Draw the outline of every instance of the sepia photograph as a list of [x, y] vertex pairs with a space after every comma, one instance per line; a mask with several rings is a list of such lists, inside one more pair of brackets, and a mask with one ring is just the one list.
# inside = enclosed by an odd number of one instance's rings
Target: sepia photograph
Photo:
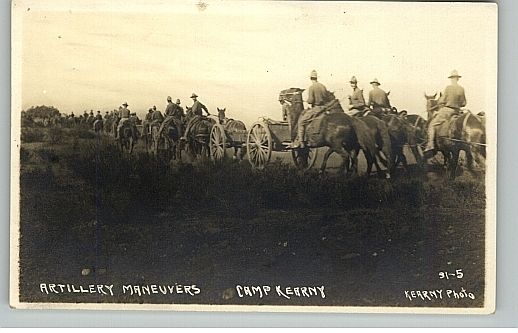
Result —
[[416, 313], [489, 314], [495, 312], [496, 258], [496, 192], [498, 11], [495, 3], [355, 1], [224, 1], [16, 0], [12, 1], [10, 306], [21, 309], [67, 309], [200, 311]]

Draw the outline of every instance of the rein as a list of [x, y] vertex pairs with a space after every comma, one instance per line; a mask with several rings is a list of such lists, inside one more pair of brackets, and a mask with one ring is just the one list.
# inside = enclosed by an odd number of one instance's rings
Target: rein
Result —
[[440, 106], [441, 105], [437, 104], [436, 105], [428, 109], [428, 111], [433, 111], [437, 110]]

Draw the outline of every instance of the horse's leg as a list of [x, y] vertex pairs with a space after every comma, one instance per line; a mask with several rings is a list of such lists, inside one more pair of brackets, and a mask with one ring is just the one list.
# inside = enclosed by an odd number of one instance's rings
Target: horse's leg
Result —
[[[375, 155], [371, 157], [372, 158], [378, 174], [379, 174], [383, 171], [382, 170], [378, 161]], [[390, 173], [391, 175], [391, 172], [388, 167], [385, 172], [385, 178], [389, 179], [390, 177], [391, 179]]]
[[320, 173], [324, 173], [326, 168], [328, 159], [333, 152], [334, 152], [332, 148], [328, 148], [328, 149], [325, 154], [323, 158], [322, 165], [321, 163]]
[[450, 172], [450, 179], [455, 179], [457, 171], [458, 162], [460, 150], [458, 148], [454, 148], [452, 152], [451, 153], [451, 158], [449, 162]]
[[415, 158], [417, 164], [419, 168], [422, 168], [422, 164], [423, 162], [421, 156], [417, 147], [415, 144], [410, 146], [412, 152]]
[[378, 166], [376, 161], [375, 163], [375, 157], [373, 160], [373, 157], [371, 153], [368, 149], [364, 149], [366, 150], [363, 150], [365, 158], [366, 158], [367, 166], [366, 175], [369, 176], [371, 175], [372, 171], [373, 164], [376, 163], [376, 167], [378, 172], [380, 171], [379, 168], [379, 164]]
[[401, 162], [403, 166], [405, 173], [407, 170], [408, 165], [407, 161], [406, 156], [405, 156], [403, 151], [403, 147], [401, 146], [402, 147], [398, 147], [398, 155], [400, 156]]
[[335, 151], [342, 157], [342, 162], [339, 169], [341, 174], [346, 174], [346, 176], [348, 172], [346, 173], [346, 163], [349, 163], [350, 155], [345, 148], [341, 148], [339, 151]]
[[468, 147], [465, 149], [465, 153], [467, 161], [467, 165], [468, 169], [472, 175], [477, 176], [478, 176], [474, 168], [473, 162], [474, 160], [474, 155], [470, 147]]
[[357, 149], [353, 149], [351, 153], [349, 153], [345, 148], [341, 148], [345, 154], [345, 155], [342, 156], [347, 156], [348, 160], [350, 160], [351, 164], [351, 170], [347, 170], [348, 174], [350, 174], [350, 176], [356, 176], [358, 173], [358, 162], [359, 148]]
[[246, 152], [246, 146], [241, 145], [240, 148], [239, 160], [242, 161]]

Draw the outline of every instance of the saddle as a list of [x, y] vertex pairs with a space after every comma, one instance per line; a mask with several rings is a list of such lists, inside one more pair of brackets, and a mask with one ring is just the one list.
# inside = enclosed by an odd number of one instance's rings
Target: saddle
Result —
[[320, 107], [322, 108], [314, 118], [312, 118], [306, 128], [304, 141], [312, 141], [312, 139], [320, 134], [321, 124], [323, 120], [327, 115], [337, 113], [344, 113], [344, 112], [337, 98]]

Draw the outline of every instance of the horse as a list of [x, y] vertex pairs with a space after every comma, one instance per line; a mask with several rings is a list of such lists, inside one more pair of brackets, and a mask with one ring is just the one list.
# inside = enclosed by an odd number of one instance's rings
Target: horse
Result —
[[117, 132], [118, 122], [119, 124], [120, 118], [118, 114], [114, 114], [113, 118], [112, 119], [111, 128], [111, 132], [113, 136], [115, 136]]
[[[441, 152], [444, 157], [446, 167], [449, 172], [449, 179], [455, 179], [457, 172], [460, 151], [464, 151], [466, 156], [468, 169], [471, 173], [475, 174], [473, 164], [474, 158], [479, 165], [484, 165], [484, 160], [486, 156], [485, 144], [486, 140], [484, 120], [467, 110], [460, 115], [453, 116], [450, 120], [443, 123], [436, 128], [435, 143], [436, 150]], [[437, 95], [429, 96], [425, 94], [427, 113], [432, 116], [434, 111], [439, 109], [440, 105], [435, 97]]]
[[427, 134], [426, 130], [427, 128], [427, 122], [424, 118], [419, 115], [415, 114], [409, 114], [404, 118], [409, 125], [414, 129], [417, 142], [420, 146], [426, 142]]
[[[187, 124], [190, 121], [194, 121], [192, 126], [187, 137], [187, 141], [185, 147], [192, 157], [194, 158], [197, 156], [204, 158], [210, 158], [210, 151], [209, 147], [210, 133], [215, 120], [204, 116], [198, 116], [192, 115], [191, 108], [187, 107]], [[180, 145], [180, 149], [184, 146], [182, 145], [184, 144]]]
[[129, 121], [126, 121], [122, 126], [120, 129], [118, 141], [119, 146], [122, 151], [126, 150], [129, 154], [131, 154], [136, 143], [137, 139], [137, 134], [138, 136], [136, 129], [133, 124]]
[[178, 128], [179, 124], [178, 124], [173, 120], [168, 123], [159, 135], [159, 130], [160, 126], [158, 123], [158, 127], [155, 123], [150, 123], [151, 130], [151, 134], [153, 149], [155, 155], [162, 155], [168, 162], [170, 159], [177, 160], [177, 159], [181, 160], [180, 137], [180, 128]]
[[[338, 153], [342, 158], [342, 162], [339, 170], [347, 175], [357, 175], [357, 157], [360, 147], [355, 129], [354, 120], [349, 116], [344, 113], [338, 101], [335, 98], [336, 104], [334, 108], [317, 117], [321, 117], [320, 121], [313, 120], [306, 128], [306, 133], [312, 133], [309, 137], [309, 143], [307, 147], [298, 149], [299, 166], [307, 166], [310, 148], [316, 148], [325, 146], [329, 148], [325, 154], [321, 165], [320, 172], [325, 172], [327, 161], [332, 153]], [[291, 88], [281, 91], [279, 101], [286, 106], [288, 118], [288, 123], [291, 129], [291, 139], [294, 140], [297, 132], [297, 123], [299, 118], [304, 110], [302, 95], [304, 89], [296, 88]]]
[[227, 141], [233, 143], [236, 137], [239, 139], [235, 144], [231, 144], [234, 150], [233, 159], [241, 161], [246, 151], [246, 145], [242, 145], [246, 140], [246, 128], [245, 124], [241, 121], [232, 119], [226, 117], [226, 108], [221, 108], [217, 107], [219, 123], [223, 125], [225, 130]]
[[392, 162], [390, 163], [392, 166], [392, 171], [394, 171], [400, 162], [406, 172], [408, 165], [406, 157], [403, 151], [404, 146], [408, 145], [419, 167], [422, 167], [422, 156], [417, 148], [418, 144], [418, 132], [408, 121], [393, 114], [388, 114], [383, 117], [383, 119], [387, 125], [392, 148]]
[[97, 119], [93, 122], [93, 128], [94, 132], [98, 134], [102, 133], [103, 129], [103, 120]]
[[[356, 132], [359, 139], [360, 144], [363, 148], [364, 154], [367, 161], [367, 175], [371, 174], [373, 164], [375, 165], [378, 172], [382, 171], [377, 161], [378, 158], [387, 169], [385, 172], [385, 177], [390, 179], [390, 173], [392, 170], [392, 154], [391, 141], [386, 123], [375, 116], [371, 115], [367, 115], [362, 117], [353, 117], [354, 121], [359, 121], [364, 123], [367, 127], [360, 127], [361, 125], [357, 124]], [[372, 142], [374, 142], [376, 147], [373, 152], [371, 150]], [[381, 156], [380, 152], [384, 152], [385, 158]], [[365, 144], [368, 140], [371, 144]]]

